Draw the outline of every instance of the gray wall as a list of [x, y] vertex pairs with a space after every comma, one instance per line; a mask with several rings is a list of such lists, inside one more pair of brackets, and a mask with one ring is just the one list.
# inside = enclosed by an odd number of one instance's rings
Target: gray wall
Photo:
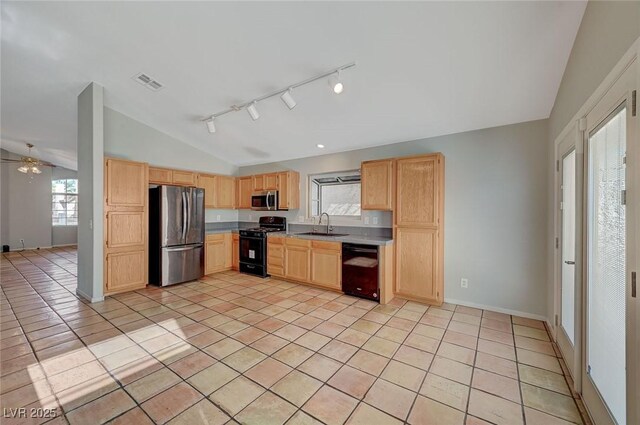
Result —
[[237, 171], [237, 167], [170, 136], [131, 118], [117, 111], [104, 107], [104, 152], [106, 156], [110, 156], [146, 162], [152, 165], [181, 169], [232, 175]]
[[[0, 245], [9, 245], [12, 250], [21, 249], [20, 239], [24, 239], [26, 248], [50, 247], [58, 245], [75, 244], [77, 240], [77, 226], [52, 226], [51, 209], [52, 196], [51, 191], [51, 179], [68, 178], [77, 178], [77, 172], [60, 167], [50, 168], [41, 166], [42, 174], [38, 175], [24, 174], [17, 171], [19, 164], [2, 163], [1, 168], [1, 182], [0, 199], [2, 205], [0, 227]], [[2, 158], [20, 159], [20, 155], [15, 154], [2, 150]]]
[[[546, 259], [547, 197], [548, 129], [546, 120], [518, 124], [329, 155], [240, 168], [240, 175], [290, 169], [301, 172], [303, 210], [289, 215], [306, 214], [306, 183], [308, 174], [314, 173], [355, 169], [365, 160], [404, 156], [433, 152], [443, 152], [446, 165], [445, 190], [445, 299], [466, 303], [545, 316], [547, 293]], [[469, 279], [469, 289], [461, 289], [459, 280], [464, 277]], [[386, 225], [391, 223], [390, 213], [383, 217]], [[240, 221], [247, 214], [258, 214], [240, 211]]]
[[547, 230], [548, 264], [547, 281], [549, 283], [547, 305], [549, 323], [553, 325], [554, 303], [554, 238], [554, 191], [553, 180], [555, 172], [555, 139], [601, 83], [640, 35], [640, 1], [589, 1], [576, 37], [549, 120], [549, 132], [548, 141], [550, 146], [547, 170], [549, 175], [548, 198], [548, 212], [549, 221]]
[[640, 35], [640, 1], [589, 1], [587, 6], [573, 46], [549, 120], [550, 139], [554, 140], [573, 116], [585, 102], [632, 44]]

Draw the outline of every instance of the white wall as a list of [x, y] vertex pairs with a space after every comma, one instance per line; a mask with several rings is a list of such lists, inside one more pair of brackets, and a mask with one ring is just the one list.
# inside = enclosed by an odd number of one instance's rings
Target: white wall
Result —
[[[547, 258], [546, 254], [547, 202], [548, 157], [547, 120], [524, 123], [329, 155], [240, 168], [239, 175], [289, 169], [299, 171], [302, 182], [306, 182], [308, 174], [358, 168], [361, 161], [442, 151], [445, 158], [445, 298], [449, 300], [520, 312], [541, 317], [547, 314]], [[303, 183], [301, 192], [303, 208], [306, 213], [306, 184]], [[459, 280], [464, 277], [469, 279], [469, 289], [461, 289]], [[241, 211], [239, 215], [241, 220], [254, 212]], [[385, 218], [385, 225], [391, 225], [391, 216]]]
[[[50, 167], [41, 167], [42, 173], [38, 175], [26, 174], [17, 171], [19, 164], [2, 163], [2, 182], [1, 201], [3, 205], [2, 212], [2, 245], [9, 245], [12, 250], [23, 248], [20, 239], [24, 239], [24, 248], [50, 247], [52, 243], [52, 233], [51, 204], [52, 200], [51, 189], [52, 172]], [[2, 156], [8, 158], [19, 159], [21, 156], [2, 150]]]
[[547, 302], [548, 322], [553, 326], [554, 302], [554, 263], [555, 257], [554, 208], [555, 140], [570, 121], [640, 35], [640, 1], [589, 1], [576, 37], [549, 120], [548, 142], [550, 147], [547, 161], [548, 183], [548, 214], [550, 218], [547, 230], [548, 261], [547, 280], [549, 285]]
[[104, 155], [139, 161], [147, 162], [151, 165], [181, 169], [231, 175], [236, 173], [237, 167], [170, 136], [114, 110], [104, 107]]
[[[33, 248], [72, 244], [77, 243], [77, 226], [52, 226], [51, 207], [52, 198], [51, 189], [51, 183], [52, 179], [69, 178], [77, 178], [77, 172], [61, 167], [41, 167], [42, 175], [26, 175], [17, 171], [19, 164], [13, 164], [3, 163], [1, 167], [2, 186], [0, 196], [2, 206], [0, 226], [0, 245], [8, 244], [12, 250], [23, 248], [20, 239], [24, 239], [26, 248]], [[19, 159], [21, 156], [2, 149], [2, 157], [7, 158]]]

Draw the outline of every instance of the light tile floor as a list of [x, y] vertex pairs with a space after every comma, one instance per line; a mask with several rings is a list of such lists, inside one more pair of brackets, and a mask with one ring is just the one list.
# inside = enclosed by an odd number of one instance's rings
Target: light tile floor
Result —
[[[5, 423], [58, 423], [85, 424], [109, 423], [120, 424], [218, 424], [231, 423], [262, 424], [487, 424], [553, 424], [584, 423], [582, 403], [574, 398], [563, 372], [563, 363], [542, 322], [503, 314], [447, 304], [437, 308], [397, 299], [387, 306], [331, 292], [275, 280], [264, 280], [228, 271], [195, 282], [162, 289], [154, 288], [110, 297], [98, 304], [87, 304], [76, 298], [76, 250], [69, 248], [6, 254], [1, 261], [1, 402]], [[53, 414], [56, 418], [7, 418], [20, 414], [18, 408], [27, 407], [26, 414]]]

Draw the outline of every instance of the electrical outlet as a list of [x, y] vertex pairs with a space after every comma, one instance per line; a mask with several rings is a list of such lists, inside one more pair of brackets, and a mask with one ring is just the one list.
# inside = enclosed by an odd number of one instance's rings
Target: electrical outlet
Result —
[[461, 287], [464, 288], [468, 288], [468, 279], [466, 278], [462, 278], [461, 281]]
[[300, 223], [304, 223], [305, 221], [305, 220], [304, 216], [299, 216], [298, 218], [298, 222]]
[[217, 215], [216, 217], [217, 221], [221, 221], [221, 215]]
[[252, 221], [252, 214], [249, 214], [248, 218], [249, 216], [249, 221]]
[[369, 225], [370, 220], [369, 216], [365, 216], [364, 220], [364, 224], [367, 225]]
[[373, 224], [376, 225], [378, 224], [378, 217], [373, 217]]

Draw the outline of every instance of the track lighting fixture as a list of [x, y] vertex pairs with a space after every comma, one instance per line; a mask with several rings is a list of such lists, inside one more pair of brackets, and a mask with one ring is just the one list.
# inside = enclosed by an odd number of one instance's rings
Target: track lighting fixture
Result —
[[332, 75], [329, 79], [329, 84], [335, 94], [340, 94], [344, 91], [344, 86], [340, 78], [340, 71], [337, 71], [336, 73]]
[[256, 107], [256, 101], [254, 101], [249, 105], [247, 107], [247, 111], [251, 117], [254, 121], [258, 119], [260, 116], [260, 115]]
[[290, 110], [294, 108], [296, 106], [296, 102], [293, 98], [291, 94], [292, 89], [290, 88], [282, 94], [281, 98], [282, 100]]
[[[339, 94], [343, 92], [344, 86], [340, 78], [340, 72], [353, 67], [357, 64], [353, 62], [324, 73], [273, 92], [244, 103], [232, 106], [225, 110], [208, 116], [200, 121], [205, 122], [210, 133], [215, 133], [216, 129], [214, 120], [221, 116], [231, 112], [236, 112], [245, 109], [254, 121], [259, 119], [260, 115], [255, 104], [271, 97], [280, 96], [281, 99], [289, 109], [293, 109], [297, 103], [292, 95], [292, 91], [297, 88], [323, 78], [329, 77], [329, 83], [334, 93]], [[325, 146], [318, 145], [319, 149]]]
[[215, 133], [216, 131], [216, 130], [214, 119], [216, 118], [212, 116], [211, 118], [206, 121], [207, 128], [210, 134], [211, 133]]

